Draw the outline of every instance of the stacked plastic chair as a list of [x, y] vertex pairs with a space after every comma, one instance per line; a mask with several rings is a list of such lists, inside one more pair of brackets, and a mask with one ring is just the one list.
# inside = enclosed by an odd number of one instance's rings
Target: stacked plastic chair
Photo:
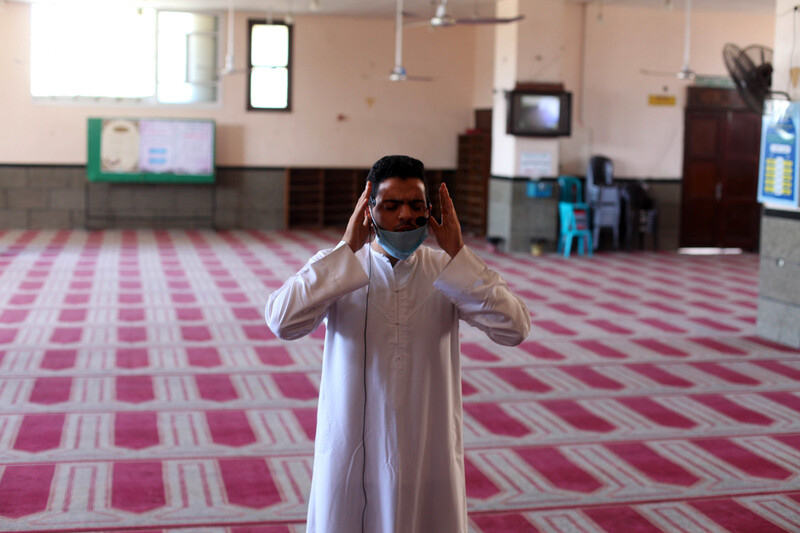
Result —
[[589, 226], [589, 207], [583, 200], [582, 182], [579, 178], [572, 176], [560, 176], [558, 180], [559, 190], [559, 217], [560, 221], [559, 228], [558, 252], [563, 254], [565, 258], [569, 258], [574, 238], [577, 239], [578, 251], [579, 255], [583, 255], [585, 250], [588, 255], [592, 255], [593, 247], [592, 233]]

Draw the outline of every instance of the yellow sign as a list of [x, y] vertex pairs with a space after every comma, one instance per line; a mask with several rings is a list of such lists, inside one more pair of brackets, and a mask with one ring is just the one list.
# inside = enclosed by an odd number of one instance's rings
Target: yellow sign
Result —
[[649, 99], [648, 103], [652, 106], [676, 106], [676, 97], [673, 95], [649, 95]]

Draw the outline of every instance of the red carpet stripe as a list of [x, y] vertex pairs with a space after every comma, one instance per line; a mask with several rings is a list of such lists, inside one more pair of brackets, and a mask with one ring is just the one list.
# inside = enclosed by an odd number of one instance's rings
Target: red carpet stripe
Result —
[[628, 398], [618, 398], [615, 400], [660, 426], [685, 429], [693, 428], [697, 425], [696, 422], [672, 410], [650, 398], [640, 397], [632, 397]]
[[790, 366], [788, 364], [777, 361], [766, 360], [764, 361], [752, 361], [752, 363], [775, 373], [796, 381], [800, 381], [800, 370]]
[[495, 435], [515, 437], [521, 437], [531, 432], [527, 427], [511, 416], [497, 404], [487, 403], [469, 403], [464, 405], [464, 410], [490, 432]]
[[563, 372], [573, 377], [588, 386], [596, 389], [619, 390], [626, 388], [622, 384], [602, 374], [591, 367], [583, 366], [562, 366], [558, 368]]
[[699, 402], [743, 424], [753, 424], [765, 426], [769, 426], [776, 421], [760, 413], [736, 403], [726, 397], [719, 395], [698, 395], [692, 397], [692, 400]]
[[154, 412], [121, 412], [115, 414], [114, 423], [114, 446], [139, 450], [159, 445], [160, 440], [157, 422], [157, 414]]
[[786, 480], [794, 473], [776, 464], [769, 461], [729, 439], [721, 438], [694, 440], [694, 445], [743, 471], [750, 476], [778, 480]]
[[699, 478], [673, 461], [667, 459], [642, 442], [605, 443], [606, 447], [621, 459], [635, 468], [657, 483], [689, 487], [700, 481]]
[[66, 402], [70, 399], [72, 384], [72, 378], [68, 377], [40, 377], [35, 380], [29, 399], [31, 403], [43, 404], [48, 405]]
[[546, 400], [541, 402], [541, 405], [577, 429], [584, 431], [607, 433], [612, 431], [617, 428], [604, 419], [590, 412], [576, 401], [572, 400]]
[[679, 327], [672, 324], [663, 320], [655, 318], [640, 318], [639, 321], [643, 323], [653, 327], [661, 331], [672, 334], [682, 334], [688, 332], [683, 328]]
[[694, 367], [702, 371], [728, 382], [741, 385], [757, 385], [761, 383], [756, 379], [733, 370], [717, 363], [709, 362], [700, 362], [696, 363], [689, 363]]
[[592, 325], [600, 329], [609, 333], [620, 335], [629, 335], [633, 334], [633, 331], [618, 324], [604, 319], [593, 319], [585, 321]]
[[603, 485], [589, 473], [579, 467], [571, 461], [559, 450], [553, 447], [540, 447], [536, 448], [520, 448], [515, 450], [516, 454], [548, 480], [554, 486], [562, 490], [585, 493], [591, 493], [600, 489]]
[[661, 355], [672, 357], [686, 357], [690, 354], [664, 342], [653, 339], [631, 339], [631, 341], [641, 346], [651, 350]]
[[28, 414], [23, 417], [12, 449], [34, 453], [42, 452], [59, 448], [62, 440], [62, 433], [66, 415], [62, 413], [44, 413], [42, 414]]
[[662, 529], [654, 525], [646, 519], [639, 513], [630, 507], [603, 507], [599, 508], [591, 508], [584, 510], [585, 514], [604, 530], [610, 533], [620, 532], [643, 533], [661, 533]]
[[553, 321], [545, 320], [535, 320], [537, 321], [532, 321], [532, 325], [537, 326], [545, 330], [550, 333], [557, 335], [565, 335], [572, 336], [577, 335], [577, 332], [562, 325], [557, 322]]
[[591, 352], [604, 358], [619, 359], [625, 359], [629, 356], [627, 354], [618, 350], [612, 348], [596, 340], [581, 340], [579, 341], [574, 341], [576, 345], [578, 345]]
[[256, 355], [263, 364], [273, 366], [288, 366], [292, 365], [294, 361], [287, 351], [283, 346], [257, 346], [255, 349]]
[[152, 376], [141, 376], [135, 375], [133, 376], [118, 376], [116, 379], [116, 388], [117, 400], [121, 402], [136, 403], [141, 403], [151, 401], [155, 398], [153, 389]]
[[222, 363], [218, 350], [213, 347], [188, 347], [186, 350], [187, 357], [190, 365], [196, 367], [210, 368], [220, 366]]
[[696, 323], [718, 331], [725, 332], [736, 332], [740, 331], [740, 328], [726, 324], [720, 322], [709, 318], [701, 317], [687, 317], [692, 321]]
[[555, 361], [553, 360], [563, 360], [566, 356], [559, 352], [538, 342], [532, 342], [524, 342], [518, 346], [519, 348], [538, 359]]
[[274, 480], [271, 472], [264, 459], [236, 458], [238, 459], [219, 459], [219, 466], [228, 499], [233, 504], [256, 509], [262, 509], [283, 501]]
[[116, 365], [119, 368], [124, 368], [131, 369], [147, 367], [149, 364], [149, 357], [146, 349], [140, 348], [122, 348], [115, 351]]
[[466, 457], [464, 463], [467, 486], [467, 497], [471, 498], [484, 500], [492, 497], [500, 493], [500, 489], [479, 469]]
[[511, 385], [517, 390], [530, 392], [543, 393], [551, 391], [552, 387], [541, 381], [535, 378], [523, 370], [518, 368], [496, 368], [490, 370], [497, 376]]
[[538, 533], [541, 531], [532, 525], [523, 515], [516, 513], [504, 513], [500, 514], [474, 515], [472, 518], [473, 523], [478, 527], [482, 533], [509, 533], [513, 532], [526, 533]]
[[230, 410], [226, 411], [208, 411], [205, 413], [208, 426], [213, 442], [217, 444], [234, 447], [242, 447], [256, 442], [256, 438], [245, 412], [238, 410]]
[[746, 355], [747, 352], [714, 339], [703, 337], [696, 337], [688, 339], [702, 346], [724, 354], [735, 355]]
[[627, 365], [627, 368], [640, 374], [662, 385], [670, 387], [675, 387], [690, 388], [694, 386], [694, 383], [668, 372], [659, 366], [645, 363]]
[[42, 369], [55, 370], [62, 370], [74, 368], [77, 354], [77, 350], [49, 350], [44, 353], [40, 366]]
[[238, 398], [238, 394], [231, 380], [229, 375], [221, 374], [201, 374], [195, 376], [195, 380], [201, 399], [219, 402], [231, 401]]
[[166, 505], [162, 468], [162, 463], [157, 461], [151, 462], [132, 462], [128, 463], [118, 462], [113, 464], [111, 500], [111, 507], [134, 513], [143, 513], [157, 509]]
[[739, 503], [731, 499], [705, 500], [690, 502], [690, 505], [707, 516], [727, 531], [745, 533], [749, 532], [768, 533], [783, 533], [787, 531], [772, 522], [756, 514]]
[[472, 343], [462, 343], [461, 348], [462, 354], [476, 361], [491, 362], [498, 361], [501, 359], [496, 355], [478, 344]]
[[318, 390], [308, 378], [306, 374], [299, 372], [289, 372], [285, 373], [277, 373], [272, 375], [275, 382], [284, 397], [299, 400], [309, 400], [318, 398]]
[[0, 515], [14, 519], [46, 511], [50, 495], [52, 482], [55, 470], [55, 464], [45, 465], [9, 465], [4, 468], [0, 480]]

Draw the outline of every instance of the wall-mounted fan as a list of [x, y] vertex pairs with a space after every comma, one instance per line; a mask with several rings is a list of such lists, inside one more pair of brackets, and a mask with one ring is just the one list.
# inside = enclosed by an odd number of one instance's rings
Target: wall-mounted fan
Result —
[[681, 80], [692, 80], [696, 77], [696, 73], [690, 68], [691, 30], [691, 22], [692, 0], [686, 0], [684, 23], [684, 44], [683, 63], [681, 69], [676, 72], [668, 72], [656, 71], [645, 69], [639, 69], [644, 74], [651, 75], [675, 77]]
[[502, 18], [490, 17], [479, 17], [476, 7], [472, 17], [464, 18], [455, 18], [449, 15], [447, 11], [448, 0], [440, 0], [436, 6], [433, 16], [429, 19], [423, 21], [411, 22], [408, 26], [448, 27], [460, 24], [499, 24], [515, 22], [523, 19], [524, 15], [519, 15], [515, 17]]
[[772, 64], [772, 50], [766, 46], [758, 45], [751, 45], [741, 49], [735, 45], [728, 43], [723, 50], [723, 58], [727, 69], [741, 97], [752, 111], [762, 114], [764, 109], [764, 102], [772, 94], [776, 94], [771, 91], [771, 85], [773, 69]]

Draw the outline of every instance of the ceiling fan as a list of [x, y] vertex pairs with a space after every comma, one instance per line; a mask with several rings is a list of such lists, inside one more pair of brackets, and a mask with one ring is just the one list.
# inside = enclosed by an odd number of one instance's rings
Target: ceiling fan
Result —
[[432, 81], [431, 77], [409, 76], [402, 64], [402, 43], [403, 21], [403, 0], [397, 0], [395, 24], [395, 64], [388, 77], [389, 81]]
[[696, 72], [691, 69], [689, 65], [691, 41], [691, 22], [692, 0], [686, 0], [685, 13], [684, 50], [682, 67], [679, 71], [675, 72], [654, 71], [645, 69], [640, 69], [643, 74], [651, 75], [676, 77], [681, 80], [693, 80], [697, 76]]
[[448, 0], [440, 0], [436, 6], [434, 14], [431, 18], [427, 20], [409, 23], [408, 26], [430, 26], [435, 28], [442, 27], [447, 27], [462, 24], [498, 24], [516, 22], [523, 19], [525, 15], [519, 15], [515, 17], [488, 17], [479, 17], [477, 11], [477, 6], [475, 9], [472, 17], [466, 18], [455, 18], [449, 15], [447, 11], [447, 6]]

